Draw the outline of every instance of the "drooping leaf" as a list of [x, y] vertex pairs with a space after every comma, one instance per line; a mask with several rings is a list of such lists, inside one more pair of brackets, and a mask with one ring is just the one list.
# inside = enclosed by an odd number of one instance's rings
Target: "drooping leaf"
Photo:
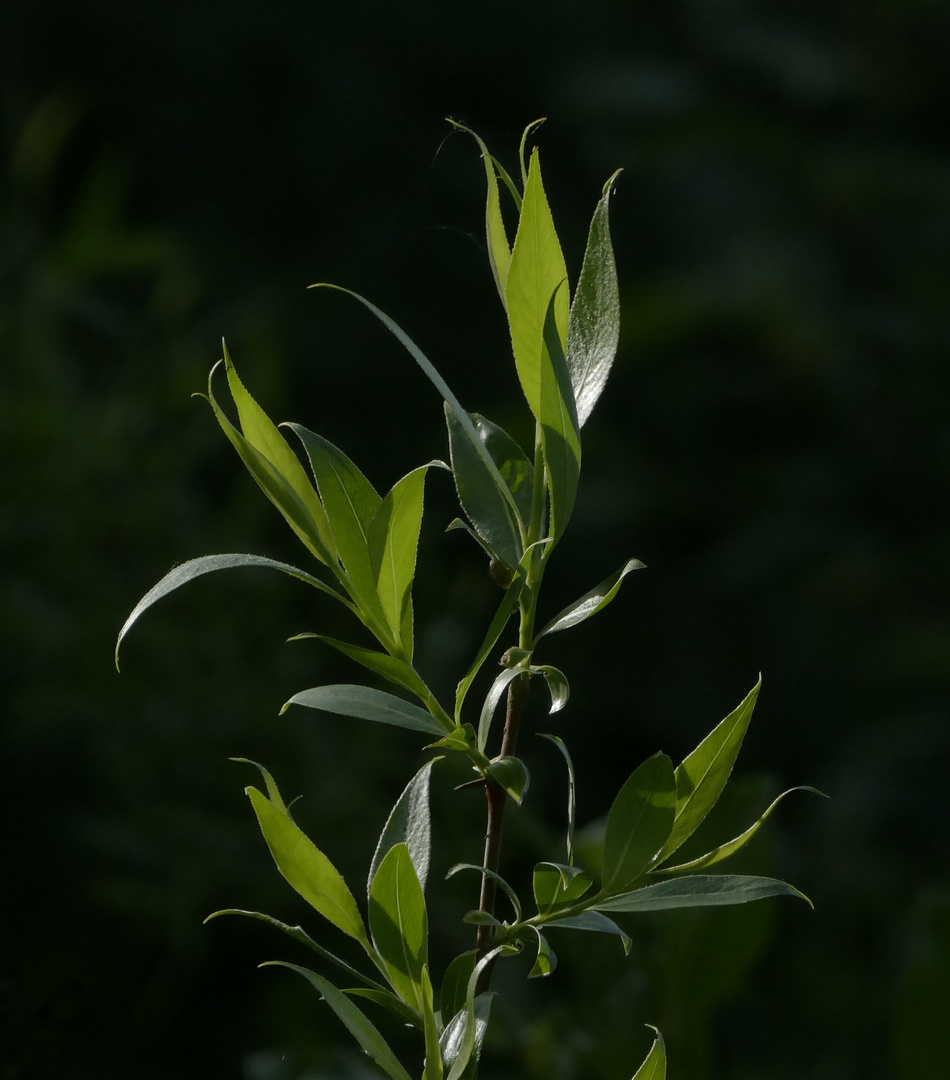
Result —
[[638, 767], [624, 785], [614, 801], [608, 816], [604, 846], [603, 879], [603, 894], [618, 893], [646, 870], [668, 837], [673, 824], [676, 795], [672, 764], [666, 755], [658, 753]]
[[505, 668], [494, 680], [484, 701], [480, 716], [478, 731], [478, 748], [483, 752], [485, 751], [492, 721], [499, 702], [506, 689], [513, 680], [518, 677], [524, 677], [525, 673], [517, 668]]
[[505, 287], [510, 259], [510, 251], [503, 219], [501, 214], [499, 193], [494, 161], [482, 139], [471, 129], [449, 118], [449, 123], [471, 135], [477, 141], [485, 167], [487, 184], [486, 221], [486, 234], [490, 264], [499, 294], [503, 304], [505, 300]]
[[794, 791], [808, 791], [825, 797], [823, 793], [812, 787], [802, 785], [786, 790], [775, 799], [755, 823], [738, 836], [728, 842], [718, 846], [701, 856], [678, 865], [663, 868], [655, 872], [658, 875], [669, 875], [696, 871], [716, 864], [732, 856], [744, 847], [755, 835], [773, 811], [786, 796]]
[[636, 559], [631, 559], [621, 569], [564, 609], [542, 629], [537, 636], [536, 641], [547, 634], [564, 630], [586, 620], [607, 606], [616, 595], [624, 577], [633, 570], [644, 568], [644, 564]]
[[206, 916], [204, 923], [225, 915], [239, 915], [263, 922], [279, 930], [297, 942], [303, 945], [324, 959], [332, 963], [349, 975], [367, 984], [370, 989], [366, 993], [388, 993], [383, 986], [367, 976], [316, 942], [299, 926], [291, 926], [263, 913], [239, 909], [223, 909]]
[[595, 909], [602, 911], [633, 912], [686, 908], [735, 905], [773, 896], [785, 895], [798, 897], [813, 906], [806, 896], [788, 883], [773, 878], [738, 875], [692, 875], [670, 879], [629, 892], [596, 901]]
[[317, 911], [346, 934], [363, 944], [367, 942], [365, 927], [354, 899], [340, 874], [328, 859], [299, 828], [286, 813], [276, 806], [254, 787], [249, 787], [245, 790], [250, 799], [265, 839], [279, 871], [293, 888]]
[[263, 778], [267, 792], [267, 797], [274, 805], [278, 809], [289, 816], [289, 810], [283, 800], [273, 776], [265, 767], [250, 759], [238, 757], [233, 757], [228, 759], [236, 763], [249, 764], [256, 768]]
[[392, 985], [402, 999], [423, 1014], [422, 973], [427, 961], [428, 927], [424, 896], [407, 844], [400, 843], [392, 847], [381, 862], [371, 883], [369, 903], [369, 923], [376, 950], [385, 963]]
[[560, 287], [567, 279], [566, 268], [543, 185], [537, 150], [532, 153], [518, 229], [513, 247], [506, 289], [506, 300], [513, 350], [520, 383], [531, 411], [539, 423], [543, 423], [542, 404], [542, 355], [545, 349], [544, 328], [549, 304], [554, 297], [553, 317], [562, 350], [566, 348], [569, 307], [568, 289]]
[[217, 364], [210, 373], [207, 399], [219, 424], [254, 479], [268, 498], [281, 513], [301, 540], [318, 559], [333, 567], [336, 553], [335, 544], [322, 506], [302, 466], [278, 430], [243, 387], [226, 354], [229, 387], [238, 409], [244, 433], [234, 426], [216, 400], [212, 385]]
[[568, 773], [568, 823], [566, 839], [566, 848], [568, 863], [573, 866], [573, 842], [576, 819], [576, 787], [573, 763], [569, 752], [563, 740], [557, 736], [546, 733], [539, 733], [541, 737], [553, 743], [558, 749], [565, 761]]
[[530, 781], [530, 775], [524, 763], [518, 758], [512, 755], [506, 755], [492, 759], [487, 770], [492, 779], [496, 781], [516, 803], [520, 806], [527, 791]]
[[563, 535], [572, 512], [578, 488], [581, 464], [581, 441], [572, 386], [565, 356], [562, 336], [556, 322], [558, 298], [557, 292], [550, 299], [544, 320], [541, 359], [541, 409], [540, 420], [544, 458], [550, 495], [551, 529], [552, 538], [558, 539]]
[[560, 711], [568, 702], [570, 693], [569, 686], [566, 676], [558, 669], [549, 665], [539, 665], [531, 668], [532, 674], [543, 674], [551, 697], [551, 706], [549, 710], [551, 714]]
[[552, 973], [557, 965], [557, 958], [547, 940], [537, 927], [533, 926], [530, 928], [536, 933], [538, 944], [538, 949], [535, 962], [529, 973], [528, 978], [544, 977]]
[[570, 312], [568, 328], [567, 361], [574, 390], [579, 425], [583, 427], [604, 388], [615, 356], [619, 339], [620, 307], [616, 268], [609, 230], [609, 198], [620, 169], [607, 181], [593, 217], [581, 272]]
[[590, 874], [575, 867], [549, 862], [540, 862], [535, 866], [533, 874], [533, 890], [539, 913], [544, 914], [556, 906], [570, 903], [580, 898], [590, 887], [592, 879]]
[[459, 863], [450, 868], [446, 875], [446, 881], [461, 870], [473, 870], [494, 880], [503, 890], [511, 902], [514, 912], [516, 922], [521, 922], [523, 913], [521, 903], [517, 894], [507, 881], [496, 872], [487, 868], [471, 863]]
[[122, 641], [138, 618], [157, 601], [193, 579], [214, 571], [231, 568], [260, 567], [274, 569], [303, 581], [338, 601], [356, 614], [356, 609], [345, 597], [312, 575], [291, 565], [261, 556], [246, 554], [219, 554], [200, 557], [184, 563], [174, 568], [167, 574], [140, 599], [126, 620], [118, 636], [115, 652], [116, 666]]
[[432, 768], [437, 759], [432, 759], [422, 766], [403, 791], [393, 808], [381, 833], [371, 865], [368, 880], [368, 891], [382, 861], [392, 848], [401, 843], [406, 845], [421, 886], [424, 891], [429, 866], [431, 850], [431, 829], [429, 795], [429, 784]]
[[652, 1027], [652, 1025], [648, 1025], [654, 1030], [656, 1037], [652, 1047], [643, 1063], [634, 1076], [632, 1080], [666, 1080], [667, 1057], [664, 1040], [658, 1029]]
[[350, 716], [417, 731], [438, 737], [444, 735], [447, 729], [429, 713], [393, 695], [371, 688], [354, 684], [333, 684], [327, 686], [312, 688], [295, 694], [281, 709], [281, 714], [291, 705], [295, 704], [344, 716]]
[[378, 1030], [359, 1008], [342, 992], [327, 980], [311, 970], [292, 964], [280, 961], [272, 961], [262, 966], [281, 966], [297, 972], [316, 988], [333, 1011], [344, 1024], [362, 1048], [392, 1080], [412, 1080]]
[[750, 722], [762, 681], [761, 677], [739, 706], [715, 727], [675, 770], [676, 794], [676, 813], [672, 830], [659, 855], [657, 865], [661, 864], [687, 840], [706, 817], [718, 799], [728, 780]]
[[595, 909], [560, 918], [556, 916], [544, 923], [547, 928], [565, 928], [604, 933], [620, 937], [625, 954], [629, 954], [632, 939], [614, 922]]
[[[495, 474], [487, 466], [483, 458], [471, 442], [467, 432], [461, 425], [454, 410], [447, 402], [445, 410], [452, 468], [459, 500], [475, 531], [486, 547], [511, 568], [517, 566], [523, 553], [523, 523], [514, 516], [510, 501], [498, 487]], [[482, 435], [481, 425], [475, 424], [476, 432]]]

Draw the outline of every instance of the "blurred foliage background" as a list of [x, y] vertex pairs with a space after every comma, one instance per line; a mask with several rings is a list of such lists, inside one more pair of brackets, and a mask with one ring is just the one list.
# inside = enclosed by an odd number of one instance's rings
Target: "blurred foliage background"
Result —
[[[574, 696], [564, 715], [534, 725], [563, 734], [578, 761], [580, 820], [595, 823], [634, 764], [660, 747], [678, 760], [765, 673], [765, 688], [715, 840], [793, 783], [814, 783], [832, 798], [791, 797], [748, 853], [748, 867], [789, 878], [815, 899], [815, 913], [792, 901], [628, 923], [636, 943], [627, 961], [607, 942], [561, 937], [555, 977], [527, 985], [513, 964], [490, 1053], [492, 1078], [625, 1078], [648, 1046], [647, 1020], [664, 1029], [678, 1080], [943, 1078], [950, 1053], [950, 878], [947, 861], [950, 655], [950, 424], [950, 146], [948, 142], [950, 7], [940, 0], [703, 0], [414, 4], [7, 0], [0, 7], [0, 543], [0, 663], [5, 801], [0, 922], [0, 1078], [321, 1080], [369, 1075], [317, 998], [288, 975], [254, 966], [294, 951], [258, 924], [200, 921], [220, 906], [264, 909], [291, 922], [307, 916], [269, 862], [241, 788], [251, 779], [229, 754], [267, 762], [287, 793], [304, 792], [299, 817], [348, 876], [359, 882], [388, 809], [419, 759], [411, 736], [276, 710], [293, 691], [357, 674], [310, 643], [281, 643], [298, 630], [348, 631], [292, 581], [244, 573], [200, 582], [158, 607], [128, 641], [121, 678], [110, 662], [116, 631], [139, 596], [177, 561], [215, 551], [252, 551], [296, 561], [295, 542], [251, 484], [199, 400], [223, 333], [252, 392], [275, 417], [299, 420], [346, 448], [380, 487], [445, 449], [439, 402], [406, 355], [352, 301], [304, 287], [328, 279], [363, 292], [399, 321], [438, 364], [464, 403], [524, 435], [526, 429], [482, 240], [483, 177], [474, 144], [442, 121], [448, 114], [476, 128], [511, 168], [523, 125], [538, 116], [549, 198], [575, 275], [602, 181], [623, 166], [612, 216], [622, 287], [624, 337], [611, 385], [586, 429], [584, 492], [548, 590], [552, 612], [636, 554], [648, 565], [594, 623], [551, 640], [546, 659], [566, 669]], [[461, 534], [441, 534], [456, 510], [446, 480], [432, 476], [417, 598], [421, 666], [442, 689], [452, 687], [496, 597], [481, 558]], [[535, 797], [509, 824], [510, 860], [555, 856], [564, 804], [560, 762], [542, 740], [525, 740]], [[437, 786], [437, 870], [480, 854], [481, 801], [452, 793], [450, 769]], [[466, 941], [452, 911], [434, 925], [444, 957]], [[473, 880], [446, 886], [459, 915], [474, 904]]]

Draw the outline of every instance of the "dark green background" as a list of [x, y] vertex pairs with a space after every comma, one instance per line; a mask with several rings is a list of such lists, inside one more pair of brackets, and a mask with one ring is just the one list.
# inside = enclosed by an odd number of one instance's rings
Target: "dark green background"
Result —
[[[538, 116], [548, 193], [574, 275], [602, 181], [623, 166], [612, 213], [624, 308], [621, 352], [607, 393], [586, 428], [584, 491], [548, 591], [551, 612], [635, 555], [647, 562], [599, 619], [552, 642], [544, 658], [566, 669], [574, 694], [566, 713], [532, 724], [562, 734], [577, 756], [581, 821], [598, 819], [633, 766], [660, 747], [678, 760], [765, 673], [763, 696], [713, 843], [753, 817], [784, 787], [811, 782], [833, 798], [792, 795], [750, 851], [745, 867], [794, 880], [817, 907], [781, 900], [718, 913], [631, 922], [635, 952], [625, 962], [612, 942], [562, 934], [556, 976], [528, 986], [514, 969], [489, 1052], [488, 1077], [629, 1078], [649, 1043], [644, 1021], [663, 1027], [678, 1080], [925, 1080], [946, 1075], [950, 961], [948, 854], [950, 480], [950, 188], [948, 4], [934, 0], [617, 3], [355, 3], [7, 0], [0, 9], [0, 488], [3, 831], [0, 1079], [327, 1080], [365, 1068], [316, 996], [286, 973], [254, 970], [259, 959], [300, 956], [257, 924], [200, 921], [219, 906], [261, 907], [292, 922], [306, 915], [269, 863], [241, 787], [254, 777], [228, 755], [263, 759], [300, 803], [300, 820], [357, 884], [388, 808], [420, 759], [412, 736], [276, 709], [295, 690], [357, 673], [310, 643], [281, 644], [301, 629], [346, 634], [348, 626], [289, 579], [244, 573], [201, 582], [157, 608], [129, 640], [121, 678], [110, 665], [115, 634], [135, 600], [176, 561], [235, 549], [302, 559], [198, 400], [223, 333], [249, 386], [274, 417], [296, 419], [341, 444], [381, 487], [445, 449], [439, 401], [408, 358], [355, 303], [304, 286], [329, 279], [367, 294], [415, 336], [467, 405], [527, 435], [481, 234], [483, 178], [473, 143], [443, 123], [448, 114], [476, 128], [511, 168], [523, 124]], [[496, 598], [481, 559], [461, 534], [441, 535], [455, 511], [446, 479], [431, 476], [417, 597], [420, 664], [438, 687], [450, 691]], [[560, 761], [540, 739], [525, 739], [535, 796], [511, 822], [509, 876], [527, 887], [519, 858], [557, 857], [563, 800]], [[454, 860], [479, 860], [480, 802], [437, 771], [434, 884]], [[438, 962], [466, 943], [457, 918], [474, 903], [474, 878], [457, 878], [434, 925]]]

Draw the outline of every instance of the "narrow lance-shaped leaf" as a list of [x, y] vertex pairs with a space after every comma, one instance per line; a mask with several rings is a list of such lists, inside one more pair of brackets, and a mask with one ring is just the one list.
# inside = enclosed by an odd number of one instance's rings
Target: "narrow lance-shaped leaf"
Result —
[[530, 408], [537, 421], [542, 424], [542, 354], [544, 350], [544, 329], [549, 303], [554, 296], [554, 320], [563, 350], [566, 346], [569, 309], [568, 289], [560, 287], [567, 278], [566, 268], [544, 189], [537, 150], [532, 153], [517, 233], [512, 252], [506, 291], [506, 299], [513, 350], [519, 379]]
[[579, 426], [583, 426], [602, 392], [614, 360], [619, 339], [620, 307], [616, 269], [609, 229], [609, 198], [620, 169], [607, 181], [593, 217], [581, 272], [571, 308], [568, 329], [567, 361], [575, 396]]
[[516, 893], [509, 883], [496, 872], [485, 867], [470, 863], [459, 863], [450, 868], [446, 875], [446, 881], [452, 877], [461, 870], [473, 870], [492, 879], [501, 887], [508, 897], [513, 907], [516, 922], [521, 922], [523, 913], [522, 905]]
[[669, 835], [674, 820], [675, 790], [672, 763], [666, 755], [658, 753], [638, 767], [621, 789], [609, 812], [605, 837], [603, 871], [603, 894], [617, 893], [632, 882], [648, 868]]
[[605, 608], [615, 597], [625, 576], [633, 570], [644, 568], [644, 564], [637, 559], [631, 559], [626, 562], [622, 568], [558, 613], [537, 635], [536, 642], [545, 635], [567, 629], [584, 621]]
[[812, 787], [803, 785], [788, 790], [779, 795], [770, 805], [756, 822], [742, 833], [728, 842], [718, 846], [703, 855], [678, 865], [663, 868], [655, 872], [658, 875], [668, 875], [691, 872], [704, 869], [723, 861], [735, 854], [748, 844], [782, 800], [793, 791], [808, 791], [825, 797], [823, 793]]
[[656, 1035], [655, 1041], [643, 1063], [634, 1076], [632, 1080], [666, 1080], [667, 1058], [664, 1040], [658, 1029], [652, 1027], [652, 1025], [646, 1025], [651, 1027]]
[[423, 1080], [442, 1080], [444, 1071], [439, 1026], [435, 1013], [433, 990], [427, 964], [422, 970], [422, 989], [423, 1023], [425, 1042], [425, 1055]]
[[566, 848], [568, 863], [573, 866], [574, 856], [573, 845], [576, 817], [576, 791], [575, 774], [572, 759], [567, 747], [560, 737], [546, 733], [539, 733], [541, 737], [553, 743], [560, 752], [566, 763], [568, 775], [568, 804], [567, 808], [568, 822], [566, 841]]
[[540, 416], [543, 450], [551, 499], [551, 532], [554, 540], [563, 535], [574, 506], [581, 467], [581, 444], [575, 404], [564, 352], [562, 338], [556, 322], [559, 289], [551, 298], [545, 317], [541, 355], [541, 411]]
[[[461, 1080], [470, 1060], [479, 1053], [487, 1021], [492, 996], [487, 993], [476, 995], [475, 991], [481, 972], [499, 955], [518, 951], [517, 947], [502, 945], [493, 949], [476, 963], [469, 978], [466, 994], [465, 1016], [460, 1033], [455, 1030], [456, 1018], [451, 1022], [452, 1033], [446, 1032], [444, 1052], [447, 1056], [454, 1055], [447, 1080]], [[480, 1000], [485, 1003], [480, 1013], [476, 1003]]]
[[687, 908], [737, 905], [769, 897], [783, 895], [797, 897], [812, 905], [808, 897], [786, 882], [771, 878], [739, 875], [691, 875], [670, 879], [642, 888], [596, 901], [593, 908], [601, 911], [634, 912]]
[[491, 268], [502, 303], [505, 303], [505, 287], [510, 259], [510, 251], [503, 219], [501, 213], [498, 183], [493, 159], [482, 139], [472, 130], [449, 118], [449, 123], [471, 135], [477, 141], [486, 171], [487, 187], [486, 218], [486, 236]]
[[393, 695], [371, 688], [354, 684], [333, 684], [306, 690], [294, 695], [281, 709], [282, 714], [289, 706], [295, 704], [340, 715], [356, 717], [441, 737], [447, 730], [451, 730], [451, 724], [443, 725], [429, 713]]
[[141, 598], [125, 622], [118, 636], [115, 652], [115, 658], [117, 669], [120, 645], [132, 626], [143, 613], [155, 603], [184, 584], [196, 578], [218, 570], [234, 568], [263, 568], [274, 569], [305, 582], [339, 602], [355, 613], [356, 609], [349, 600], [314, 576], [294, 566], [261, 556], [233, 553], [204, 556], [186, 562], [174, 568], [167, 574]]
[[547, 940], [537, 927], [532, 925], [531, 929], [536, 933], [538, 948], [535, 962], [529, 973], [528, 978], [534, 978], [545, 977], [553, 972], [557, 965], [557, 958]]
[[614, 922], [599, 911], [591, 910], [562, 918], [554, 917], [544, 922], [547, 929], [558, 928], [573, 929], [603, 933], [619, 937], [625, 954], [629, 954], [631, 943], [630, 937]]
[[469, 979], [474, 969], [477, 953], [473, 950], [461, 954], [452, 960], [445, 972], [440, 992], [440, 1008], [443, 1019], [454, 1017], [465, 1006], [466, 992]]
[[372, 881], [369, 900], [369, 923], [376, 950], [384, 962], [394, 989], [409, 1004], [423, 1014], [423, 970], [427, 962], [428, 927], [424, 896], [407, 845], [400, 843], [393, 846], [382, 860]]
[[345, 933], [365, 945], [367, 938], [362, 919], [354, 899], [342, 877], [330, 861], [299, 828], [286, 813], [272, 803], [257, 788], [249, 787], [245, 790], [251, 801], [265, 839], [278, 868], [287, 881], [312, 907]]
[[[474, 1035], [467, 1066], [455, 1075], [463, 1078], [474, 1077], [474, 1065], [480, 1055], [495, 993], [488, 990], [475, 996], [473, 1004]], [[453, 1069], [466, 1044], [467, 1027], [469, 1019], [464, 1002], [459, 1010], [450, 1014], [452, 1018], [447, 1024], [441, 1038], [442, 1054], [446, 1068]]]
[[317, 973], [297, 965], [279, 961], [272, 961], [262, 966], [276, 966], [285, 967], [300, 974], [319, 991], [328, 1005], [344, 1024], [362, 1048], [392, 1080], [412, 1080], [379, 1031], [358, 1007], [346, 995]]
[[411, 660], [413, 651], [413, 620], [411, 589], [415, 573], [417, 550], [423, 512], [424, 485], [428, 466], [421, 466], [403, 477], [383, 499], [369, 527], [369, 551], [380, 599], [393, 634], [402, 647], [406, 660]]
[[526, 676], [523, 670], [516, 668], [508, 668], [499, 673], [494, 680], [484, 701], [480, 716], [478, 731], [478, 748], [483, 752], [485, 751], [493, 718], [500, 700], [509, 684], [516, 678]]
[[761, 678], [737, 708], [724, 719], [684, 760], [675, 770], [676, 792], [676, 814], [672, 830], [657, 859], [657, 865], [661, 864], [689, 838], [715, 805], [729, 778], [750, 721], [761, 685]]
[[390, 813], [379, 839], [369, 872], [368, 889], [370, 888], [382, 861], [392, 848], [401, 843], [406, 845], [421, 886], [424, 891], [429, 866], [431, 849], [431, 829], [429, 795], [429, 784], [432, 768], [437, 759], [432, 759], [422, 766], [403, 791]]

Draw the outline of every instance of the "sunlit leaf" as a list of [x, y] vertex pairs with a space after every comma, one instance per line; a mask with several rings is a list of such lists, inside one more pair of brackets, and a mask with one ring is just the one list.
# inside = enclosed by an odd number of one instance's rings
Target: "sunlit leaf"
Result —
[[[447, 1024], [441, 1039], [442, 1055], [446, 1067], [454, 1071], [457, 1062], [465, 1050], [469, 1019], [468, 1011], [463, 1003], [457, 1012], [449, 1014], [452, 1018]], [[466, 1066], [470, 1066], [479, 1058], [488, 1023], [492, 1003], [496, 995], [492, 992], [484, 992], [474, 997], [472, 1013], [473, 1027], [474, 1034], [466, 1058]], [[463, 1066], [455, 1075], [459, 1077], [474, 1075]]]
[[540, 862], [535, 866], [533, 874], [533, 891], [539, 913], [544, 914], [556, 906], [566, 904], [578, 899], [589, 889], [592, 882], [591, 875], [575, 867], [549, 862]]
[[371, 865], [368, 880], [368, 889], [370, 888], [381, 862], [393, 847], [402, 842], [406, 845], [421, 886], [424, 890], [427, 878], [431, 852], [431, 829], [429, 795], [429, 783], [432, 768], [437, 758], [425, 763], [408, 784], [392, 809], [380, 836]]
[[249, 786], [246, 790], [258, 819], [261, 829], [278, 869], [288, 882], [311, 906], [346, 934], [365, 944], [367, 939], [363, 921], [354, 899], [342, 877], [330, 861], [297, 826], [285, 811], [274, 805], [256, 788]]
[[439, 737], [445, 734], [446, 729], [431, 714], [404, 700], [388, 693], [364, 686], [352, 684], [334, 684], [306, 690], [294, 695], [281, 709], [281, 714], [291, 705], [295, 704], [340, 715], [356, 717], [394, 726], [422, 732]]
[[736, 905], [774, 896], [784, 895], [798, 897], [813, 906], [806, 896], [788, 883], [773, 878], [737, 875], [693, 875], [669, 879], [640, 889], [596, 901], [595, 910], [625, 912], [652, 911], [669, 909]]
[[198, 557], [173, 568], [141, 598], [126, 620], [118, 636], [115, 652], [115, 659], [117, 668], [120, 647], [124, 638], [139, 616], [155, 603], [184, 584], [205, 574], [223, 569], [257, 567], [274, 569], [305, 582], [339, 602], [355, 613], [356, 609], [349, 600], [312, 575], [291, 565], [261, 556], [245, 554], [222, 554]]
[[620, 309], [616, 268], [609, 230], [609, 198], [619, 170], [608, 180], [593, 217], [583, 263], [570, 313], [568, 328], [567, 361], [576, 401], [579, 426], [585, 423], [604, 388], [615, 356], [619, 339]]
[[280, 961], [272, 961], [262, 966], [281, 966], [297, 972], [316, 988], [333, 1011], [344, 1024], [362, 1048], [392, 1080], [412, 1080], [399, 1061], [378, 1030], [359, 1008], [342, 992], [327, 980], [311, 970], [292, 964]]
[[664, 1040], [658, 1029], [652, 1028], [656, 1035], [655, 1041], [643, 1063], [634, 1076], [632, 1080], [666, 1080], [667, 1057]]
[[786, 796], [794, 791], [808, 791], [824, 797], [823, 793], [812, 787], [802, 785], [786, 790], [775, 799], [755, 823], [738, 836], [728, 842], [718, 846], [703, 855], [684, 863], [669, 867], [665, 867], [655, 872], [658, 875], [670, 875], [679, 873], [692, 872], [714, 865], [732, 856], [744, 847], [755, 835], [773, 811]]
[[562, 918], [554, 917], [544, 922], [547, 928], [563, 928], [597, 932], [613, 935], [619, 937], [625, 954], [629, 954], [631, 943], [630, 937], [612, 920], [603, 915], [600, 911], [591, 910]]
[[[492, 995], [485, 993], [476, 996], [475, 992], [481, 972], [500, 955], [519, 951], [518, 946], [502, 945], [491, 950], [475, 964], [469, 979], [466, 992], [465, 1015], [461, 1022], [455, 1016], [443, 1036], [443, 1052], [447, 1058], [454, 1055], [447, 1080], [461, 1080], [470, 1060], [478, 1055], [488, 1018]], [[479, 1000], [484, 1002], [480, 1010], [476, 1004]], [[460, 1031], [456, 1027], [457, 1021], [461, 1026]]]
[[519, 806], [522, 802], [530, 782], [530, 775], [524, 763], [517, 757], [510, 755], [494, 758], [490, 763], [487, 770], [492, 779], [496, 781]]
[[568, 863], [572, 865], [574, 856], [573, 846], [576, 818], [576, 791], [575, 774], [571, 756], [563, 740], [558, 736], [546, 733], [539, 733], [541, 737], [553, 743], [558, 749], [565, 761], [568, 773], [568, 824], [566, 840], [566, 848]]
[[392, 847], [382, 860], [374, 876], [370, 890], [369, 907], [369, 922], [374, 944], [385, 964], [394, 988], [403, 999], [422, 1013], [422, 972], [427, 960], [428, 928], [424, 896], [407, 845], [401, 842]]
[[517, 668], [507, 668], [498, 674], [492, 684], [486, 697], [481, 711], [478, 730], [478, 747], [483, 753], [486, 748], [489, 733], [493, 718], [499, 702], [506, 689], [515, 678], [525, 678], [527, 673]]
[[717, 725], [676, 769], [676, 813], [672, 830], [657, 859], [658, 864], [662, 863], [688, 839], [709, 813], [725, 787], [740, 749], [751, 718], [762, 681], [760, 677], [757, 683], [736, 709]]
[[614, 801], [608, 816], [604, 848], [603, 879], [603, 893], [608, 894], [618, 892], [644, 872], [668, 837], [674, 820], [675, 788], [672, 763], [666, 755], [658, 753], [639, 766], [624, 785]]
[[551, 533], [556, 540], [563, 535], [574, 506], [581, 467], [581, 440], [572, 387], [564, 353], [563, 338], [556, 323], [559, 292], [566, 291], [566, 282], [564, 288], [550, 298], [543, 326], [543, 339], [540, 364], [541, 370], [541, 389], [540, 420], [544, 456], [550, 493]]
[[621, 569], [564, 609], [541, 630], [536, 639], [538, 640], [545, 635], [564, 630], [586, 620], [607, 606], [616, 595], [624, 577], [633, 570], [644, 568], [644, 564], [636, 559], [630, 559]]
[[549, 665], [540, 665], [531, 667], [532, 674], [543, 674], [551, 697], [551, 706], [549, 710], [551, 714], [560, 711], [568, 702], [570, 691], [566, 676], [558, 669]]

